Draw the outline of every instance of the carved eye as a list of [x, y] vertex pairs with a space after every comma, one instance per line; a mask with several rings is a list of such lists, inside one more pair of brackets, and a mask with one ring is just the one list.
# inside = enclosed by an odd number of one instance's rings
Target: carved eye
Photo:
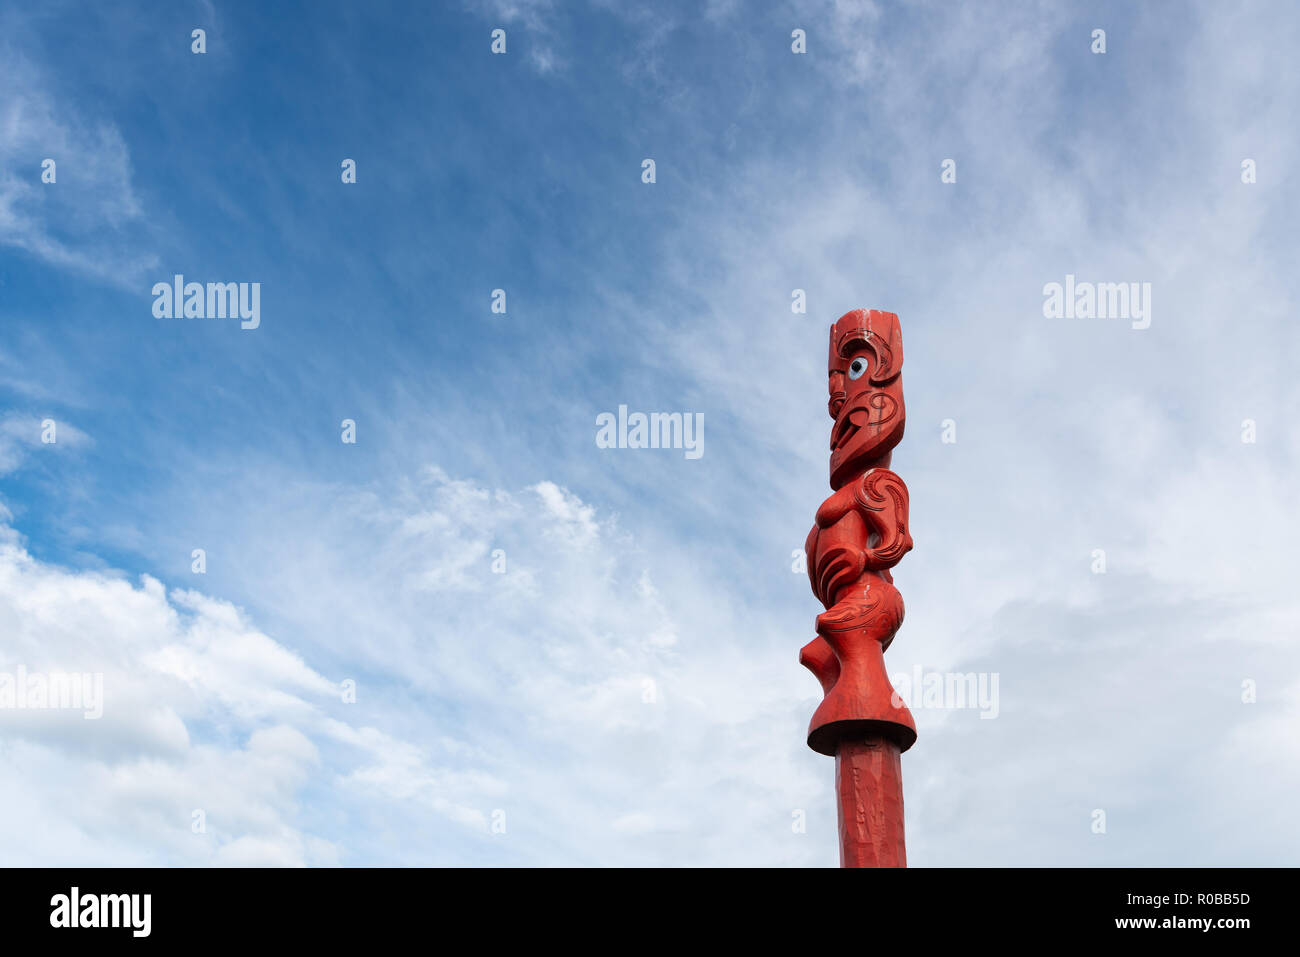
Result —
[[848, 377], [852, 380], [856, 380], [866, 373], [869, 364], [866, 358], [861, 356], [854, 359], [850, 364], [848, 370]]

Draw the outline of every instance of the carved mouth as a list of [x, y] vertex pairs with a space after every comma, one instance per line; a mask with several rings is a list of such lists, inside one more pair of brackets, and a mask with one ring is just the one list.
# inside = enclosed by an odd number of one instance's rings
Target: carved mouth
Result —
[[855, 402], [842, 408], [833, 428], [831, 438], [831, 451], [842, 451], [852, 443], [861, 429], [868, 428], [872, 434], [872, 442], [885, 441], [888, 429], [901, 428], [896, 420], [901, 409], [900, 404], [887, 394], [877, 392], [869, 395], [858, 397]]
[[830, 446], [831, 450], [835, 451], [847, 445], [854, 437], [862, 425], [866, 424], [870, 416], [866, 409], [856, 406], [843, 408], [832, 431]]
[[830, 447], [832, 451], [837, 450], [849, 441], [858, 430], [858, 426], [852, 422], [848, 414], [843, 414], [836, 422], [830, 438]]

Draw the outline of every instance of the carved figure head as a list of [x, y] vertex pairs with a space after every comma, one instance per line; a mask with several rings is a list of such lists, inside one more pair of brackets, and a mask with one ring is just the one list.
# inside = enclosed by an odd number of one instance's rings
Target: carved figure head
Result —
[[828, 365], [829, 414], [835, 421], [831, 434], [830, 481], [832, 488], [839, 489], [855, 476], [873, 467], [888, 467], [891, 452], [903, 437], [905, 414], [900, 372], [903, 359], [900, 326], [896, 314], [875, 310], [858, 309], [847, 313], [831, 326]]

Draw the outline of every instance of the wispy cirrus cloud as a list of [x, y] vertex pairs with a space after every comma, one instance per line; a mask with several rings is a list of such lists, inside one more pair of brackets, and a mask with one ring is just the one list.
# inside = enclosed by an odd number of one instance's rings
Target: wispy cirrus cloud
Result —
[[76, 448], [86, 447], [90, 443], [90, 437], [83, 431], [71, 423], [44, 419], [38, 416], [11, 411], [0, 417], [0, 477], [19, 468], [32, 450], [57, 446]]
[[[73, 103], [52, 93], [55, 86], [39, 66], [9, 48], [0, 69], [0, 243], [18, 249], [49, 264], [126, 287], [157, 266], [158, 257], [147, 249], [145, 214], [133, 185], [129, 148], [117, 127], [110, 122], [85, 115]], [[55, 183], [42, 182], [45, 160], [53, 160]]]

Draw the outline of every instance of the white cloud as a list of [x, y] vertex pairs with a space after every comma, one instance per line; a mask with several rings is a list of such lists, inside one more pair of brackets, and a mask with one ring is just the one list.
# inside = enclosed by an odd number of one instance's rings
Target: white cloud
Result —
[[566, 61], [559, 55], [555, 21], [556, 11], [553, 0], [469, 0], [468, 5], [491, 22], [490, 29], [507, 28], [507, 55], [517, 50], [523, 50], [528, 60], [537, 72], [544, 75], [564, 66]]
[[[133, 186], [130, 153], [117, 127], [105, 121], [89, 119], [73, 104], [55, 97], [52, 79], [19, 52], [9, 48], [0, 67], [0, 243], [15, 247], [51, 264], [127, 287], [157, 265], [157, 257], [141, 248], [136, 229], [144, 224], [143, 210]], [[42, 182], [42, 163], [46, 159], [55, 160], [55, 183]]]
[[[8, 861], [26, 863], [152, 863], [273, 864], [330, 863], [340, 857], [338, 835], [322, 838], [301, 820], [301, 790], [319, 784], [322, 765], [346, 781], [415, 778], [437, 787], [429, 806], [467, 827], [476, 824], [476, 810], [462, 806], [463, 795], [489, 779], [440, 772], [421, 749], [354, 722], [336, 683], [251, 625], [236, 607], [190, 590], [167, 591], [149, 575], [137, 587], [117, 576], [67, 569], [34, 560], [8, 525], [0, 547], [0, 671], [7, 675], [102, 675], [102, 718], [87, 720], [83, 710], [0, 707], [0, 726], [7, 742], [0, 752], [5, 772], [25, 781], [26, 792], [0, 823], [0, 841]], [[206, 815], [206, 831], [194, 833], [190, 826], [196, 809]]]
[[10, 411], [0, 417], [0, 476], [17, 469], [33, 451], [46, 450], [53, 453], [69, 448], [82, 448], [90, 443], [89, 435], [67, 421], [54, 420], [53, 431], [48, 433], [55, 441], [43, 442], [43, 435], [47, 434], [44, 417]]
[[[325, 834], [346, 860], [453, 863], [704, 863], [713, 858], [757, 864], [771, 858], [808, 863], [833, 857], [833, 844], [802, 842], [790, 830], [790, 813], [830, 787], [814, 774], [822, 765], [802, 744], [803, 723], [815, 700], [816, 683], [795, 665], [793, 652], [753, 629], [759, 613], [734, 616], [713, 601], [721, 582], [686, 565], [660, 579], [645, 563], [659, 561], [610, 517], [559, 484], [543, 480], [517, 491], [493, 489], [429, 468], [413, 481], [400, 480], [364, 489], [297, 482], [291, 508], [277, 492], [285, 477], [267, 472], [239, 489], [244, 507], [227, 511], [220, 491], [208, 489], [211, 523], [193, 532], [213, 544], [208, 557], [228, 554], [230, 535], [239, 539], [241, 573], [253, 578], [272, 634], [290, 635], [301, 656], [359, 678], [359, 702], [370, 724], [392, 739], [379, 756], [342, 768], [326, 756], [321, 771], [385, 810], [389, 826], [409, 836], [400, 848], [375, 849], [371, 832]], [[431, 808], [477, 835], [504, 811], [508, 831], [481, 844], [421, 822], [419, 810]], [[256, 684], [235, 696], [223, 683], [203, 691], [237, 713], [273, 690]], [[227, 671], [203, 642], [187, 636], [185, 650], [218, 676]], [[283, 664], [274, 691], [302, 678]], [[493, 573], [491, 551], [505, 551], [506, 571]], [[700, 842], [722, 845], [707, 854]]]

